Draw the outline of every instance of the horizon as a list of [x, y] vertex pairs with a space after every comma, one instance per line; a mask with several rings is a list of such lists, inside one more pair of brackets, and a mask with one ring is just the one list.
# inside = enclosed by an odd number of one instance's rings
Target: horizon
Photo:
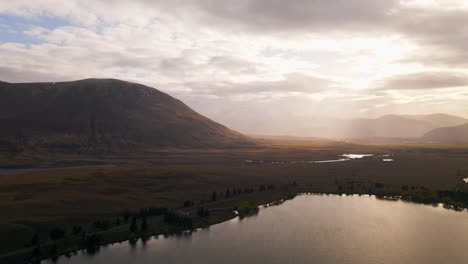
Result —
[[[456, 117], [460, 117], [468, 120], [468, 116], [451, 114], [440, 112], [434, 112], [425, 114], [421, 113], [407, 114], [387, 113], [375, 116], [367, 117], [342, 118], [340, 120], [359, 119], [376, 119], [388, 116], [401, 116], [403, 117], [408, 116], [412, 117], [413, 116], [429, 116], [444, 115]], [[139, 84], [139, 83], [126, 80], [114, 78], [101, 78], [89, 77], [89, 78], [69, 80], [65, 80], [56, 82], [45, 81], [37, 82], [8, 82], [0, 80], [2, 82], [13, 84], [17, 84], [40, 83], [68, 83], [89, 80], [97, 80], [101, 81], [106, 80], [113, 80], [125, 82], [129, 82]], [[290, 136], [291, 135], [276, 134], [267, 134], [264, 136]], [[154, 89], [159, 90], [157, 87], [147, 86]], [[258, 135], [263, 136], [263, 134], [256, 134], [254, 133], [250, 135]], [[169, 92], [168, 94], [172, 96]], [[292, 135], [291, 136], [296, 137]], [[297, 136], [300, 137], [302, 136]]]
[[53, 0], [26, 1], [0, 2], [0, 52], [4, 59], [0, 62], [0, 79], [9, 82], [53, 82], [92, 78], [114, 78], [148, 85], [180, 99], [196, 111], [233, 129], [250, 134], [284, 134], [282, 128], [286, 123], [293, 135], [303, 133], [302, 120], [319, 124], [332, 119], [374, 118], [390, 114], [403, 115], [422, 115], [441, 113], [467, 118], [468, 108], [468, 66], [465, 61], [468, 55], [464, 46], [468, 33], [462, 26], [468, 22], [468, 5], [463, 1], [441, 1], [423, 0], [361, 1], [357, 3], [296, 0], [292, 2], [245, 0], [229, 5], [211, 1], [188, 1], [183, 6], [164, 1], [111, 2], [103, 0], [85, 4], [79, 1], [60, 2]]

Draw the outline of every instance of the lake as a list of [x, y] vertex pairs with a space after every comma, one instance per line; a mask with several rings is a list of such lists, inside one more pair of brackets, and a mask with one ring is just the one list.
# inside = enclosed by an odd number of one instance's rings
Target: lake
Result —
[[443, 208], [398, 201], [381, 200], [368, 196], [337, 196], [301, 195], [280, 205], [260, 209], [257, 215], [242, 219], [238, 218], [184, 235], [153, 238], [144, 243], [140, 240], [135, 246], [125, 242], [104, 247], [96, 254], [91, 256], [81, 252], [71, 258], [59, 257], [58, 264], [104, 264], [111, 263], [115, 264], [134, 263], [142, 264], [157, 263], [327, 263], [352, 263], [361, 264], [390, 263], [407, 263], [416, 264], [439, 263], [464, 264], [468, 263], [468, 213], [449, 210]]
[[[332, 163], [339, 162], [345, 162], [360, 159], [372, 157], [388, 157], [394, 155], [392, 154], [387, 154], [376, 156], [373, 154], [342, 154], [336, 159], [323, 160], [307, 161], [303, 160], [289, 161], [271, 161], [272, 164], [280, 164], [284, 163], [293, 164], [302, 164], [306, 163], [311, 164]], [[265, 161], [244, 160], [244, 163], [253, 164], [260, 164], [264, 162]], [[395, 161], [392, 159], [382, 159], [382, 161], [386, 162], [391, 161]]]

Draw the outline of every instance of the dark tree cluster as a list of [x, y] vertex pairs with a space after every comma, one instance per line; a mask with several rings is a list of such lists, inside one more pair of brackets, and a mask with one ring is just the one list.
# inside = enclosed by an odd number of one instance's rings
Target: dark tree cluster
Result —
[[147, 217], [145, 216], [142, 217], [141, 226], [141, 230], [142, 232], [146, 232], [148, 229]]
[[254, 189], [253, 188], [245, 187], [243, 192], [247, 194], [255, 192], [254, 191]]
[[60, 228], [56, 227], [57, 228], [52, 229], [49, 234], [50, 234], [51, 241], [52, 240], [57, 240], [65, 237], [65, 230], [64, 230]]
[[135, 232], [137, 231], [137, 227], [136, 218], [137, 217], [133, 216], [131, 222], [130, 227], [130, 231], [134, 233]]
[[129, 220], [132, 215], [130, 211], [126, 210], [125, 210], [123, 214], [123, 220], [125, 224], [127, 224]]
[[91, 234], [93, 235], [86, 236], [84, 241], [85, 247], [89, 254], [90, 253], [94, 253], [98, 251], [101, 243], [101, 237], [97, 234]]
[[110, 221], [108, 220], [98, 220], [93, 223], [93, 226], [97, 229], [102, 230], [106, 230], [110, 228]]
[[190, 207], [194, 205], [194, 202], [190, 200], [185, 200], [183, 204], [184, 207]]
[[169, 209], [166, 207], [149, 207], [140, 210], [139, 215], [140, 217], [147, 216], [160, 216], [164, 214]]
[[385, 184], [381, 183], [375, 183], [375, 188], [378, 189], [386, 187], [385, 186]]
[[265, 185], [261, 185], [258, 187], [258, 191], [261, 192], [265, 191], [266, 189]]
[[[232, 189], [228, 188], [227, 189], [225, 193], [225, 197], [227, 198], [238, 195], [242, 194], [242, 189], [235, 186]], [[244, 192], [246, 193], [248, 192], [246, 187]]]
[[179, 213], [172, 211], [167, 211], [164, 215], [164, 221], [168, 224], [182, 227], [192, 229], [193, 225], [193, 222], [191, 217], [179, 214]]
[[40, 238], [38, 234], [36, 234], [38, 233], [34, 234], [31, 240], [31, 245], [36, 245], [40, 244]]
[[77, 235], [81, 233], [83, 230], [82, 226], [76, 225], [72, 227], [72, 231], [73, 235]]

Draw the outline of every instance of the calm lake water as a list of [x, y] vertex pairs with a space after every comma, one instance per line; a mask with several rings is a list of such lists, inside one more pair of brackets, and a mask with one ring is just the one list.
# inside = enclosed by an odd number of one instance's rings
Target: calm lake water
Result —
[[103, 247], [94, 257], [81, 253], [68, 259], [63, 256], [57, 262], [61, 264], [84, 263], [88, 264], [167, 263], [337, 263], [375, 264], [382, 263], [407, 263], [416, 264], [439, 263], [464, 264], [468, 263], [468, 213], [451, 211], [442, 208], [403, 202], [379, 200], [373, 197], [301, 195], [280, 205], [261, 209], [258, 215], [242, 219], [236, 219], [193, 232], [191, 235], [153, 238], [144, 243], [140, 241], [133, 247], [127, 242]]

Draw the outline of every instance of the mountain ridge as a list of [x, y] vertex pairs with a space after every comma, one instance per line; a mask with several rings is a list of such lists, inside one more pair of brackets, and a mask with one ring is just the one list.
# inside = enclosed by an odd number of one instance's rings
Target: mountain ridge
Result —
[[5, 126], [0, 132], [1, 144], [8, 147], [57, 149], [64, 150], [88, 150], [104, 152], [124, 151], [155, 147], [177, 147], [190, 148], [242, 146], [252, 144], [247, 137], [224, 126], [196, 112], [179, 100], [154, 88], [140, 84], [114, 79], [84, 79], [67, 82], [13, 83], [0, 82], [0, 122]]
[[468, 143], [468, 123], [460, 125], [447, 127], [437, 128], [432, 130], [426, 133], [422, 138], [422, 140], [434, 142], [439, 143]]
[[468, 123], [468, 120], [461, 117], [439, 113], [434, 114], [424, 115], [404, 115], [390, 114], [381, 116], [377, 118], [365, 118], [350, 120], [344, 126], [345, 136], [352, 138], [374, 138], [378, 137], [397, 138], [418, 138], [422, 136], [426, 133], [434, 129], [442, 127], [460, 125], [464, 123]]

